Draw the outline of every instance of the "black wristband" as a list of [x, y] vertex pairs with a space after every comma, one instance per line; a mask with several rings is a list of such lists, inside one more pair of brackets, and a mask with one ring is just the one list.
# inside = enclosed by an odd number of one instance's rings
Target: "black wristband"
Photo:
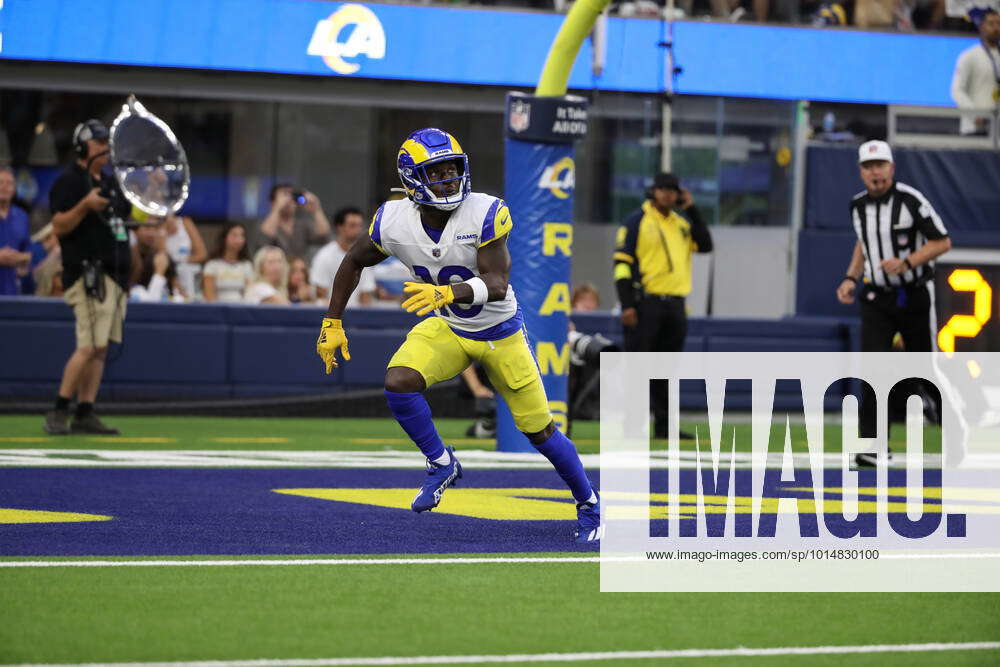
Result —
[[908, 257], [904, 258], [903, 257], [902, 263], [906, 266], [908, 270], [912, 271], [914, 268], [910, 261]]
[[860, 279], [852, 276], [850, 275], [845, 275], [844, 281], [845, 280], [850, 280], [856, 284], [857, 285], [861, 284], [860, 283]]

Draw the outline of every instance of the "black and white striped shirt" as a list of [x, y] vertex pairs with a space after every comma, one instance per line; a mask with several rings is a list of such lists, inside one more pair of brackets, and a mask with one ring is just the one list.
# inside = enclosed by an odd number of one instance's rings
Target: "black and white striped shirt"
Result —
[[923, 194], [911, 186], [896, 181], [884, 196], [873, 198], [866, 190], [853, 197], [850, 207], [853, 224], [862, 246], [865, 259], [864, 268], [865, 282], [881, 288], [885, 288], [924, 283], [933, 277], [933, 262], [926, 263], [900, 275], [888, 275], [880, 266], [882, 261], [889, 258], [903, 259], [915, 252], [929, 240], [941, 239], [948, 235], [941, 219]]

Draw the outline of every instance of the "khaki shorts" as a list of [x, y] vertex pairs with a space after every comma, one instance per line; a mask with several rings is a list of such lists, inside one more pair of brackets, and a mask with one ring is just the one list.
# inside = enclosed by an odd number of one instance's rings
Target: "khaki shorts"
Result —
[[76, 324], [77, 348], [105, 348], [110, 341], [121, 343], [127, 301], [123, 289], [109, 277], [104, 276], [106, 295], [103, 303], [93, 298], [88, 298], [85, 292], [83, 279], [78, 279], [64, 294], [64, 301], [73, 308]]

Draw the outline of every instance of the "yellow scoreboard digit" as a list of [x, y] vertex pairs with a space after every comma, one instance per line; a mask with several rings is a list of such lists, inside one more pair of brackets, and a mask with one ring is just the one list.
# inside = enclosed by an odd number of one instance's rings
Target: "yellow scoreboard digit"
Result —
[[1000, 251], [972, 250], [956, 250], [945, 254], [937, 264], [935, 279], [938, 348], [949, 356], [955, 352], [977, 352], [1000, 351], [1000, 291]]

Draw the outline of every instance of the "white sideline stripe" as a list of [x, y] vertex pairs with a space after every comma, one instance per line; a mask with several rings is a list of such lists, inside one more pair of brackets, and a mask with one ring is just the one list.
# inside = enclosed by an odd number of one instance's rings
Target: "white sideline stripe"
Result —
[[34, 667], [96, 667], [101, 664], [120, 667], [336, 667], [402, 665], [510, 663], [515, 662], [554, 662], [696, 658], [713, 657], [748, 657], [798, 655], [898, 653], [987, 650], [1000, 649], [1000, 642], [968, 642], [964, 643], [941, 643], [758, 648], [661, 650], [482, 655], [460, 655], [354, 658], [209, 661], [176, 662], [92, 663], [57, 664], [29, 663]]
[[[90, 567], [238, 566], [291, 566], [314, 565], [420, 565], [443, 564], [492, 564], [503, 563], [518, 564], [541, 563], [595, 563], [608, 562], [670, 562], [665, 559], [648, 559], [644, 556], [605, 557], [591, 556], [575, 557], [471, 557], [443, 558], [321, 559], [250, 559], [154, 560], [150, 559], [128, 560], [68, 560], [0, 561], [0, 568]], [[971, 552], [967, 553], [914, 553], [882, 554], [878, 560], [911, 559], [985, 559], [1000, 558], [1000, 553]]]
[[[303, 559], [201, 560], [96, 560], [62, 561], [49, 560], [39, 561], [0, 561], [0, 567], [99, 567], [162, 566], [240, 566], [244, 565], [265, 566], [304, 565], [419, 565], [442, 564], [527, 563], [600, 563], [600, 557], [520, 557], [508, 558], [498, 557], [366, 559]], [[641, 560], [631, 557], [614, 560]]]
[[[80, 467], [85, 468], [146, 467], [259, 468], [287, 467], [298, 468], [395, 468], [422, 467], [424, 460], [419, 451], [351, 451], [303, 450], [288, 451], [250, 450], [114, 450], [92, 449], [16, 449], [0, 448], [0, 467]], [[464, 468], [549, 469], [551, 464], [539, 453], [512, 453], [482, 450], [462, 450], [460, 454]], [[627, 456], [606, 459], [603, 465], [610, 466], [631, 467], [640, 462], [654, 469], [664, 469], [672, 462], [683, 469], [697, 467], [697, 452], [681, 451], [674, 456], [671, 452], [656, 450], [650, 452], [648, 457], [632, 460]], [[1000, 454], [969, 455], [965, 466], [971, 469], [1000, 470]], [[585, 468], [598, 468], [602, 464], [600, 454], [581, 454], [580, 458]], [[752, 454], [738, 451], [733, 457], [736, 468], [752, 465]], [[841, 466], [841, 453], [822, 454], [823, 465], [837, 467]], [[795, 452], [791, 457], [797, 465], [809, 465], [809, 453]], [[898, 457], [890, 467], [896, 468], [906, 467], [905, 457]], [[781, 455], [774, 455], [767, 461], [772, 465], [780, 465]], [[940, 464], [940, 455], [927, 457], [932, 466]]]

